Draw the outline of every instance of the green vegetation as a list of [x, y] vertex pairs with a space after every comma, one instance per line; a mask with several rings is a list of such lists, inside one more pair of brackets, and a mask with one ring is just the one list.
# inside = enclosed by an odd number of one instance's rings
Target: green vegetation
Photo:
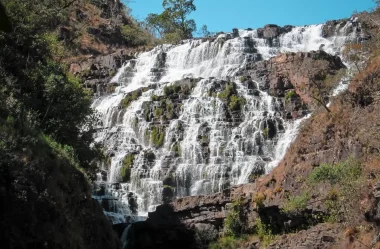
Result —
[[231, 82], [226, 84], [224, 90], [220, 92], [217, 96], [220, 99], [227, 105], [229, 111], [233, 112], [236, 111], [241, 111], [242, 108], [246, 102], [246, 101], [243, 97], [239, 96], [238, 95], [236, 88], [236, 84], [233, 82]]
[[136, 24], [132, 25], [122, 25], [121, 28], [121, 33], [122, 37], [128, 45], [135, 46], [141, 46], [149, 44], [151, 40], [151, 36], [145, 31], [142, 29]]
[[129, 182], [131, 177], [131, 170], [135, 159], [135, 155], [133, 154], [129, 154], [127, 155], [126, 155], [123, 161], [123, 164], [120, 170], [120, 176], [122, 177], [122, 181], [125, 182]]
[[168, 85], [164, 87], [164, 95], [167, 97], [171, 96], [171, 95], [179, 93], [181, 91], [181, 87], [178, 85]]
[[138, 99], [142, 94], [144, 92], [148, 90], [145, 88], [141, 88], [143, 89], [136, 90], [131, 93], [129, 93], [122, 99], [121, 103], [121, 107], [125, 109], [126, 108], [134, 101]]
[[194, 4], [194, 0], [163, 0], [163, 5], [164, 11], [160, 14], [149, 14], [146, 20], [147, 24], [156, 36], [161, 38], [165, 42], [169, 42], [173, 43], [178, 41], [184, 39], [192, 38], [192, 34], [196, 29], [196, 25], [194, 19], [186, 19], [196, 8]]
[[356, 182], [360, 178], [362, 171], [361, 165], [355, 160], [350, 158], [345, 161], [341, 162], [337, 164], [323, 164], [313, 170], [311, 174], [309, 175], [308, 182], [312, 184], [316, 184], [322, 182], [329, 182], [332, 186], [339, 185], [348, 186]]
[[161, 130], [161, 129], [157, 127], [153, 127], [152, 132], [151, 130], [151, 135], [150, 137], [152, 142], [155, 147], [160, 147], [164, 144], [165, 132]]
[[307, 207], [307, 205], [311, 198], [307, 192], [303, 192], [300, 196], [293, 196], [289, 197], [288, 201], [284, 204], [283, 210], [286, 212], [296, 212], [305, 210]]
[[328, 212], [327, 221], [332, 222], [338, 222], [345, 221], [353, 224], [355, 221], [354, 217], [358, 207], [356, 202], [360, 199], [360, 193], [362, 178], [362, 168], [359, 162], [352, 158], [350, 158], [342, 162], [335, 164], [323, 164], [312, 171], [307, 181], [309, 184], [314, 185], [321, 183], [328, 183], [331, 187], [324, 200], [324, 204]]
[[181, 156], [182, 152], [181, 147], [179, 142], [176, 142], [173, 146], [172, 150], [174, 151], [177, 157], [180, 156]]
[[257, 220], [256, 218], [255, 228], [255, 232], [259, 238], [264, 247], [268, 246], [270, 244], [274, 241], [275, 237], [275, 235], [273, 235], [272, 231], [269, 226], [263, 223], [259, 217]]
[[247, 228], [244, 220], [243, 219], [243, 206], [241, 201], [234, 201], [229, 208], [227, 217], [225, 218], [224, 223], [224, 234], [227, 236], [235, 236], [237, 237], [243, 234]]
[[229, 236], [226, 236], [219, 238], [217, 241], [210, 244], [209, 249], [233, 249], [240, 248], [240, 247], [243, 243], [247, 241], [248, 237], [246, 236], [239, 237]]
[[229, 100], [229, 104], [228, 106], [230, 111], [240, 111], [245, 104], [246, 102], [245, 98], [239, 96], [233, 95], [232, 95]]
[[268, 138], [269, 132], [269, 128], [267, 127], [263, 129], [263, 136], [266, 138]]
[[291, 90], [292, 91], [288, 91], [285, 95], [285, 99], [286, 101], [290, 101], [295, 97], [297, 96], [296, 92]]

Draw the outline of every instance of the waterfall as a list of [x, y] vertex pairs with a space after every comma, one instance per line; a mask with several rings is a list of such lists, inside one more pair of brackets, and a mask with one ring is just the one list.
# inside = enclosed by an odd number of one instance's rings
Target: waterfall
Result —
[[[104, 165], [95, 188], [94, 196], [104, 203], [106, 213], [114, 223], [125, 222], [125, 216], [144, 216], [167, 198], [208, 194], [220, 191], [231, 186], [248, 182], [253, 178], [275, 167], [285, 154], [286, 150], [297, 134], [299, 125], [308, 116], [294, 121], [284, 120], [280, 114], [282, 105], [280, 100], [259, 89], [261, 82], [253, 82], [249, 84], [235, 75], [249, 63], [270, 58], [284, 52], [307, 52], [321, 48], [330, 54], [339, 55], [347, 41], [355, 38], [355, 33], [349, 31], [353, 23], [348, 22], [335, 30], [335, 36], [327, 38], [322, 37], [323, 25], [296, 27], [272, 40], [259, 38], [257, 30], [239, 30], [239, 37], [232, 38], [232, 34], [222, 34], [215, 38], [186, 40], [177, 45], [161, 45], [148, 52], [139, 54], [136, 59], [127, 61], [111, 81], [118, 84], [114, 94], [97, 97], [91, 106], [101, 115], [102, 121], [95, 139], [106, 147], [110, 159], [108, 165]], [[244, 100], [235, 106], [229, 102], [237, 111], [226, 111], [226, 104], [217, 95], [229, 87]], [[132, 96], [133, 101], [122, 104], [126, 96]], [[168, 89], [177, 88], [176, 93], [169, 96]], [[162, 114], [162, 105], [167, 109]]]

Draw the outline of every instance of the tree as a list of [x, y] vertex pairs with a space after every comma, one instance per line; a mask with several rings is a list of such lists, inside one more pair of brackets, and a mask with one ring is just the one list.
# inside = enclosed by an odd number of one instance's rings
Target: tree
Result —
[[0, 31], [9, 32], [11, 31], [11, 24], [8, 17], [5, 9], [1, 2], [0, 3]]
[[207, 37], [211, 36], [211, 33], [208, 29], [207, 25], [203, 25], [200, 31], [199, 30], [199, 34], [203, 37]]
[[149, 14], [146, 20], [149, 25], [151, 26], [154, 31], [155, 35], [159, 36], [167, 41], [175, 41], [181, 39], [187, 39], [192, 38], [192, 34], [196, 29], [196, 25], [194, 19], [187, 19], [189, 14], [196, 10], [196, 6], [193, 4], [194, 0], [164, 0], [162, 5], [165, 10], [160, 14]]

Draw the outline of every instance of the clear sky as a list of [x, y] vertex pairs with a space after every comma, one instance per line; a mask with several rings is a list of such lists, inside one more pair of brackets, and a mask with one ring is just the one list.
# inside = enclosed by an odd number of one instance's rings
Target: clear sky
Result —
[[[361, 11], [368, 10], [374, 6], [373, 0], [194, 0], [197, 10], [190, 16], [196, 21], [198, 29], [205, 23], [208, 27], [209, 31], [215, 32], [222, 31], [230, 31], [234, 28], [258, 28], [270, 23], [280, 25], [303, 25], [323, 23], [328, 20], [340, 19], [351, 16], [354, 11]], [[132, 15], [139, 20], [143, 20], [149, 13], [162, 13], [162, 0], [130, 0], [128, 5], [132, 10]]]

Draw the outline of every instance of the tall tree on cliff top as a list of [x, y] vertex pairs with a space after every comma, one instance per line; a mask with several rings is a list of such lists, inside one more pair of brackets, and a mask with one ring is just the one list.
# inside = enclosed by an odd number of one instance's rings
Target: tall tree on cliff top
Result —
[[148, 24], [152, 27], [155, 33], [166, 41], [177, 41], [181, 39], [185, 39], [192, 38], [192, 34], [196, 29], [196, 25], [194, 19], [188, 19], [189, 14], [196, 10], [196, 6], [193, 4], [194, 0], [164, 0], [162, 5], [165, 10], [160, 14], [149, 14], [146, 20]]

